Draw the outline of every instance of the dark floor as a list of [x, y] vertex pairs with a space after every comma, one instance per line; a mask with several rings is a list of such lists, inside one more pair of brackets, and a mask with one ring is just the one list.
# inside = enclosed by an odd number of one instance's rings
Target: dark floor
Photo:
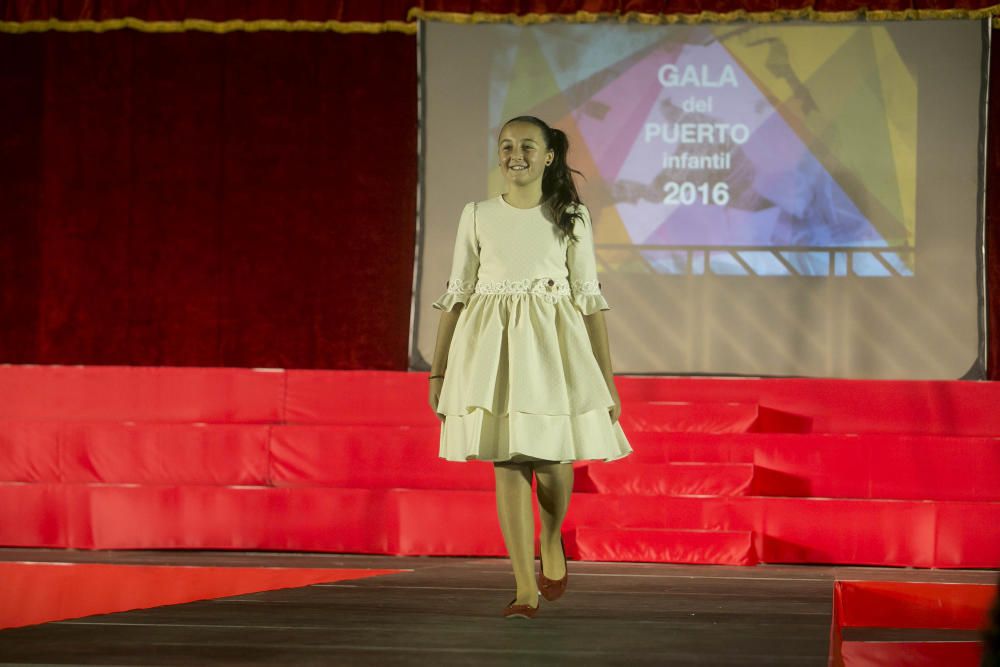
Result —
[[540, 665], [553, 666], [628, 665], [827, 665], [833, 579], [859, 579], [996, 583], [994, 571], [767, 565], [743, 567], [626, 563], [570, 562], [569, 590], [556, 602], [541, 601], [537, 618], [504, 620], [499, 612], [513, 596], [513, 577], [506, 559], [403, 557], [258, 552], [112, 551], [77, 551], [0, 548], [0, 560], [230, 566], [262, 566], [413, 569], [400, 574], [105, 615], [0, 631], [0, 664], [175, 665]]

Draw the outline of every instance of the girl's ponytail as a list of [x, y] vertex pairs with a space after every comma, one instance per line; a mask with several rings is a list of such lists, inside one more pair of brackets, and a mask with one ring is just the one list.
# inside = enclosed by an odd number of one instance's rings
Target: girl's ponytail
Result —
[[578, 218], [583, 222], [583, 217], [579, 210], [580, 198], [572, 177], [573, 173], [582, 174], [578, 171], [569, 167], [566, 158], [569, 146], [567, 136], [563, 131], [549, 126], [539, 118], [532, 116], [518, 116], [506, 122], [504, 126], [513, 122], [526, 122], [534, 124], [541, 129], [548, 149], [554, 150], [554, 157], [552, 163], [546, 167], [542, 182], [542, 195], [544, 206], [549, 217], [569, 240], [578, 241], [577, 237], [573, 234], [574, 220]]

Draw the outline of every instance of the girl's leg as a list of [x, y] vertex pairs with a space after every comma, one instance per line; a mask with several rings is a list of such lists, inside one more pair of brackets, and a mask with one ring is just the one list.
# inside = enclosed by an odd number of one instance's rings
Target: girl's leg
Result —
[[572, 463], [551, 463], [534, 463], [534, 470], [537, 480], [537, 492], [541, 521], [540, 548], [545, 577], [552, 579], [561, 579], [566, 573], [564, 556], [561, 544], [561, 528], [569, 507], [574, 478]]
[[538, 592], [534, 571], [534, 522], [531, 487], [532, 481], [532, 470], [529, 463], [494, 463], [498, 517], [508, 553], [512, 563], [517, 589], [516, 604], [538, 605]]

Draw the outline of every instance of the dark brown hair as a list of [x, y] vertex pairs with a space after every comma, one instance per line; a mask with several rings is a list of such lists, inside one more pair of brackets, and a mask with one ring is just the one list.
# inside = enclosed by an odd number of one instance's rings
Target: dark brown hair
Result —
[[570, 168], [566, 160], [569, 147], [567, 135], [561, 130], [552, 127], [537, 117], [525, 115], [513, 118], [504, 123], [501, 129], [514, 122], [531, 123], [540, 129], [547, 149], [553, 150], [554, 156], [552, 163], [545, 168], [542, 184], [543, 209], [548, 217], [562, 232], [565, 236], [574, 242], [578, 240], [573, 233], [574, 219], [580, 219], [583, 223], [583, 217], [579, 210], [581, 201], [572, 177], [573, 172], [582, 176], [580, 171]]

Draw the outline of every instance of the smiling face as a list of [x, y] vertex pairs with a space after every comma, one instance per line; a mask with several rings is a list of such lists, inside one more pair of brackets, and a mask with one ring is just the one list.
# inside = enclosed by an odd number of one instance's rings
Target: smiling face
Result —
[[498, 155], [501, 171], [507, 183], [514, 186], [523, 187], [541, 179], [546, 166], [550, 164], [554, 156], [554, 151], [546, 147], [543, 133], [541, 128], [529, 122], [511, 122], [502, 129], [498, 142]]

